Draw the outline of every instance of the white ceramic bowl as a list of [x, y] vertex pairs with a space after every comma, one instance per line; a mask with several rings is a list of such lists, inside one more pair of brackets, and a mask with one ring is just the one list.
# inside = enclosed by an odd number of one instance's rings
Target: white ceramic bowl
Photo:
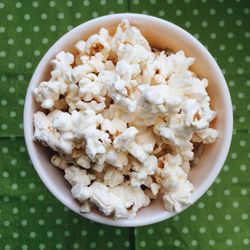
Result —
[[[50, 66], [50, 61], [58, 52], [62, 50], [74, 52], [73, 46], [78, 40], [87, 38], [92, 34], [98, 32], [101, 27], [105, 27], [112, 33], [116, 28], [121, 19], [126, 18], [134, 25], [138, 27], [142, 33], [150, 43], [152, 47], [163, 48], [161, 49], [169, 48], [175, 51], [180, 50], [184, 50], [187, 56], [193, 56], [196, 60], [192, 68], [197, 75], [209, 79], [209, 84], [208, 91], [212, 101], [211, 106], [217, 113], [217, 117], [212, 125], [219, 131], [219, 138], [214, 144], [206, 145], [197, 165], [193, 167], [189, 175], [190, 180], [194, 186], [194, 191], [192, 195], [192, 202], [197, 201], [207, 190], [211, 186], [221, 169], [228, 153], [231, 141], [233, 124], [232, 107], [229, 91], [227, 85], [219, 67], [214, 59], [204, 46], [190, 34], [176, 25], [161, 19], [150, 16], [137, 14], [115, 14], [94, 19], [78, 26], [61, 37], [48, 51], [44, 56], [37, 67], [30, 82], [25, 101], [24, 116], [24, 126], [25, 138], [29, 154], [33, 164], [38, 174], [51, 193], [65, 205], [74, 211], [79, 214], [79, 205], [72, 197], [70, 191], [70, 187], [67, 182], [63, 177], [63, 172], [52, 166], [51, 167], [50, 158], [51, 152], [39, 143], [33, 141], [33, 113], [40, 109], [32, 96], [32, 91], [41, 81], [49, 78]], [[149, 207], [141, 209], [133, 220], [116, 220], [102, 215], [96, 210], [86, 214], [80, 214], [91, 220], [110, 225], [127, 227], [132, 226], [140, 226], [155, 223], [170, 218], [177, 213], [165, 211], [162, 201], [158, 200], [151, 203]]]

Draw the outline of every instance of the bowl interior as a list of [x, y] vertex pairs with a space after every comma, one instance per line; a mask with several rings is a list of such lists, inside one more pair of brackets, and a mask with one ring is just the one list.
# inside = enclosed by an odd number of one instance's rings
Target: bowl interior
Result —
[[[62, 202], [77, 213], [79, 213], [79, 204], [72, 197], [70, 191], [70, 187], [63, 177], [63, 172], [52, 166], [50, 162], [50, 150], [45, 148], [39, 143], [33, 141], [33, 114], [40, 109], [32, 97], [31, 90], [42, 81], [49, 78], [50, 66], [50, 61], [60, 50], [75, 52], [73, 46], [78, 40], [87, 38], [92, 34], [98, 32], [101, 27], [106, 27], [112, 34], [123, 17], [127, 18], [132, 24], [137, 26], [149, 42], [151, 46], [164, 49], [168, 48], [174, 51], [183, 50], [187, 56], [193, 56], [196, 60], [191, 69], [201, 78], [207, 78], [209, 81], [208, 91], [211, 98], [211, 106], [217, 112], [217, 116], [212, 126], [216, 128], [219, 132], [219, 137], [215, 144], [205, 146], [202, 154], [196, 166], [193, 167], [189, 175], [189, 179], [193, 184], [195, 189], [192, 196], [193, 203], [205, 192], [215, 179], [219, 172], [227, 155], [231, 139], [232, 129], [232, 112], [230, 96], [223, 76], [213, 58], [199, 42], [185, 31], [170, 23], [154, 17], [135, 14], [120, 14], [99, 18], [86, 23], [79, 26], [65, 35], [54, 44], [46, 54], [38, 66], [30, 83], [26, 98], [24, 118], [25, 137], [29, 153], [33, 163], [39, 175], [45, 184], [54, 195]], [[157, 200], [148, 207], [140, 210], [135, 218], [131, 220], [116, 220], [103, 216], [95, 210], [88, 214], [82, 215], [88, 218], [106, 224], [121, 226], [136, 226], [149, 224], [169, 218], [175, 214], [165, 210], [161, 201]]]

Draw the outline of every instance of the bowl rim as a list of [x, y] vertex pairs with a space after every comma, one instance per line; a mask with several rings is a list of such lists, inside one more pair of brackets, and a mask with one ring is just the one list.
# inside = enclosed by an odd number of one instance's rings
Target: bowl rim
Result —
[[[185, 30], [173, 23], [157, 17], [142, 14], [130, 13], [121, 13], [102, 16], [95, 19], [92, 19], [77, 26], [60, 37], [48, 50], [44, 55], [37, 66], [30, 81], [26, 94], [24, 107], [23, 118], [25, 140], [29, 155], [35, 169], [39, 177], [52, 194], [63, 204], [81, 216], [96, 222], [112, 226], [127, 227], [143, 226], [159, 222], [167, 219], [183, 211], [197, 201], [208, 189], [212, 184], [218, 175], [227, 157], [231, 143], [233, 127], [233, 114], [231, 97], [224, 77], [218, 65], [213, 57], [203, 45], [198, 40]], [[26, 119], [30, 116], [30, 112], [32, 101], [32, 91], [35, 83], [46, 63], [53, 53], [56, 48], [60, 46], [63, 47], [65, 43], [63, 42], [73, 33], [75, 33], [87, 26], [93, 26], [99, 24], [100, 22], [114, 19], [116, 20], [124, 18], [133, 18], [139, 20], [155, 21], [164, 25], [180, 33], [190, 42], [199, 48], [210, 61], [216, 70], [218, 75], [218, 82], [223, 88], [226, 105], [225, 104], [228, 122], [225, 133], [225, 137], [223, 140], [223, 144], [220, 155], [216, 163], [216, 167], [210, 172], [208, 177], [200, 187], [192, 193], [192, 204], [186, 206], [178, 213], [174, 212], [160, 213], [159, 215], [152, 217], [148, 217], [139, 221], [126, 219], [120, 220], [110, 219], [109, 217], [99, 216], [93, 213], [89, 213], [83, 214], [79, 211], [71, 206], [70, 202], [68, 202], [61, 197], [60, 193], [53, 189], [47, 180], [46, 171], [43, 170], [41, 161], [40, 163], [36, 156], [36, 152], [32, 143], [33, 139], [33, 131], [30, 130], [30, 119]], [[33, 125], [33, 116], [32, 118], [32, 127]]]

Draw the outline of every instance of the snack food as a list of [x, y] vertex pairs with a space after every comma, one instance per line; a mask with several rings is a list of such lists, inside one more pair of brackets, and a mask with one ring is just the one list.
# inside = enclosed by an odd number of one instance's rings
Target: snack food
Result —
[[187, 179], [190, 166], [190, 162], [194, 160], [193, 143], [205, 144], [215, 142], [219, 132], [208, 126], [217, 114], [209, 108], [210, 99], [206, 90], [208, 82], [205, 78], [201, 80], [188, 68], [194, 62], [194, 58], [186, 58], [183, 51], [168, 54], [164, 51], [153, 51], [146, 40], [137, 28], [130, 25], [127, 20], [123, 20], [119, 25], [115, 34], [111, 37], [106, 29], [101, 29], [99, 33], [91, 36], [85, 41], [79, 41], [75, 46], [79, 53], [75, 55], [61, 51], [52, 62], [53, 69], [50, 80], [41, 83], [34, 91], [34, 97], [46, 111], [39, 111], [34, 116], [35, 132], [33, 137], [57, 152], [51, 159], [53, 165], [65, 170], [65, 177], [72, 186], [71, 193], [81, 204], [81, 212], [90, 212], [91, 205], [95, 205], [106, 215], [112, 215], [116, 218], [133, 218], [139, 209], [149, 205], [150, 201], [157, 198], [162, 198], [166, 209], [179, 211], [182, 206], [189, 203], [193, 186]]

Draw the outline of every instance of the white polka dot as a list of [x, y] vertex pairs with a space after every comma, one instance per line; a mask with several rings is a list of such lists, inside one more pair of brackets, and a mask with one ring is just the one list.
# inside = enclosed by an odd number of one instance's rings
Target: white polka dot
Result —
[[213, 195], [213, 191], [212, 190], [208, 190], [206, 194], [208, 195], [206, 196], [212, 196]]
[[180, 10], [176, 10], [176, 16], [181, 16], [182, 15], [182, 11]]
[[246, 37], [244, 38], [250, 38], [250, 32], [245, 32], [244, 36]]
[[93, 13], [92, 11], [92, 17], [94, 18], [98, 17], [98, 12], [94, 11]]
[[233, 38], [234, 37], [234, 33], [230, 32], [227, 34], [228, 39], [229, 38]]
[[4, 202], [8, 203], [10, 200], [11, 199], [7, 196], [4, 196], [3, 198]]
[[56, 249], [62, 249], [62, 244], [61, 243], [57, 243], [56, 245]]
[[1, 26], [0, 29], [0, 33], [4, 33], [5, 32], [5, 28]]
[[84, 6], [89, 6], [90, 2], [89, 4], [89, 0], [84, 0], [83, 3]]
[[215, 181], [216, 184], [220, 184], [221, 182], [221, 181], [220, 177], [217, 177]]
[[240, 166], [240, 170], [243, 172], [246, 171], [247, 167], [245, 164], [241, 164]]
[[193, 9], [193, 12], [192, 10], [193, 15], [198, 15], [199, 14], [199, 10], [197, 9]]
[[26, 64], [25, 62], [25, 68], [29, 69], [30, 68], [32, 67], [32, 63], [31, 62], [27, 62]]
[[158, 13], [159, 16], [162, 17], [165, 15], [165, 11], [164, 10], [160, 10]]
[[131, 247], [130, 246], [130, 242], [128, 241], [124, 241], [124, 246], [127, 248]]
[[56, 6], [56, 2], [54, 1], [50, 1], [49, 4], [50, 7], [55, 7]]
[[[221, 51], [225, 51], [226, 50], [226, 46], [223, 44], [219, 46], [219, 50]], [[215, 35], [215, 37], [216, 37], [216, 36]]]
[[231, 193], [231, 191], [227, 189], [224, 190], [224, 195], [227, 196], [229, 196]]
[[237, 182], [238, 184], [238, 178], [236, 176], [232, 178], [232, 183], [236, 184]]
[[68, 32], [69, 31], [74, 28], [73, 27], [72, 25], [68, 25], [67, 28]]
[[60, 14], [59, 12], [57, 16], [59, 17], [57, 18], [61, 20], [64, 19], [64, 13], [60, 12]]
[[230, 214], [226, 214], [225, 216], [225, 220], [229, 221], [230, 219], [231, 221], [232, 216]]
[[205, 205], [203, 202], [199, 202], [198, 205], [199, 208], [202, 209], [206, 206]]
[[67, 7], [71, 7], [73, 5], [72, 1], [67, 1], [66, 4]]
[[190, 21], [186, 21], [184, 25], [186, 25], [184, 26], [188, 28], [191, 27], [191, 22]]
[[232, 160], [233, 159], [236, 159], [238, 157], [237, 153], [233, 152], [231, 155]]
[[217, 227], [216, 231], [221, 234], [222, 232], [223, 234], [224, 229], [220, 226], [218, 227]]
[[47, 18], [47, 14], [46, 13], [42, 13], [41, 15], [41, 19], [46, 20]]
[[3, 58], [6, 56], [6, 52], [5, 51], [1, 51], [0, 53], [0, 57]]
[[200, 35], [197, 33], [195, 33], [194, 36], [196, 39], [199, 39]]
[[240, 231], [240, 227], [239, 226], [235, 226], [233, 229], [235, 233], [241, 232]]
[[34, 53], [35, 56], [38, 56], [42, 53], [38, 50], [35, 50]]
[[8, 43], [9, 45], [13, 45], [15, 43], [14, 39], [10, 38], [9, 40], [8, 38]]
[[36, 212], [36, 209], [34, 207], [30, 207], [29, 210], [30, 213], [32, 214]]
[[196, 221], [197, 220], [197, 216], [195, 215], [191, 215], [190, 218], [191, 221]]
[[1, 99], [1, 104], [2, 106], [6, 106], [8, 102], [6, 101], [8, 100], [3, 99], [2, 101]]
[[30, 238], [35, 238], [36, 237], [36, 233], [34, 232], [30, 232]]
[[29, 14], [25, 14], [24, 17], [24, 18], [26, 21], [30, 20], [30, 15]]
[[96, 248], [96, 242], [91, 242], [90, 244], [90, 248]]
[[202, 21], [201, 24], [202, 27], [207, 27], [208, 26], [208, 22], [206, 21]]
[[226, 242], [227, 245], [230, 246], [233, 244], [233, 243], [232, 239], [227, 239]]
[[11, 63], [8, 64], [8, 68], [10, 69], [14, 69], [15, 68], [15, 64], [11, 62]]
[[40, 244], [39, 245], [39, 249], [41, 250], [45, 249], [45, 245], [42, 243]]
[[212, 239], [211, 238], [208, 242], [210, 246], [214, 246], [215, 245], [215, 241]]
[[34, 32], [39, 32], [40, 29], [39, 26], [34, 26], [33, 29]]
[[47, 237], [50, 238], [54, 237], [53, 236], [53, 232], [52, 231], [48, 231], [47, 233]]
[[216, 208], [221, 208], [222, 207], [222, 203], [220, 202], [216, 202], [215, 204]]
[[65, 232], [64, 230], [64, 236], [69, 237], [71, 235], [70, 231], [66, 230]]
[[207, 218], [209, 221], [213, 221], [214, 220], [214, 216], [211, 214], [210, 213], [207, 217]]
[[23, 55], [23, 51], [19, 50], [17, 52], [17, 56], [20, 57], [24, 56]]
[[243, 195], [243, 196], [247, 195], [247, 189], [241, 189], [241, 195]]
[[102, 5], [106, 5], [107, 1], [105, 0], [100, 0], [100, 4]]
[[20, 2], [16, 2], [15, 7], [18, 9], [22, 7], [22, 3]]
[[243, 240], [243, 244], [245, 245], [249, 245], [250, 240], [246, 238], [244, 239]]
[[32, 6], [35, 8], [39, 7], [39, 5], [37, 1], [33, 1]]
[[247, 213], [243, 213], [241, 216], [242, 219], [244, 220], [248, 220], [248, 214]]
[[15, 17], [11, 14], [8, 14], [6, 18], [7, 18], [8, 21], [12, 21], [14, 18]]
[[178, 247], [182, 244], [181, 243], [179, 240], [175, 240], [174, 243], [175, 246]]
[[108, 241], [107, 244], [107, 245], [108, 248], [112, 248], [113, 246], [114, 245], [112, 241]]
[[17, 78], [18, 78], [19, 81], [23, 81], [24, 80], [24, 76], [21, 74], [19, 74]]
[[192, 240], [191, 243], [192, 246], [197, 246], [198, 244], [197, 240]]
[[242, 116], [241, 117], [240, 116], [238, 120], [240, 123], [244, 123], [246, 120], [246, 118]]
[[51, 31], [54, 32], [58, 29], [57, 28], [55, 25], [51, 25], [50, 28]]
[[87, 236], [87, 231], [86, 230], [82, 230], [81, 233], [82, 236]]
[[146, 242], [144, 241], [140, 241], [140, 243], [139, 243], [141, 247], [145, 247], [146, 246]]
[[164, 231], [165, 231], [166, 234], [170, 234], [171, 232], [171, 228], [167, 227], [166, 227]]
[[20, 197], [20, 199], [22, 202], [26, 202], [27, 200], [27, 196], [23, 195]]
[[248, 8], [244, 8], [244, 14], [249, 14], [250, 13], [250, 9]]
[[12, 191], [13, 190], [17, 190], [18, 188], [18, 184], [17, 183], [13, 183], [11, 186]]
[[49, 206], [46, 208], [46, 212], [49, 213], [53, 212], [53, 208], [50, 206]]
[[179, 221], [180, 220], [180, 216], [179, 215], [175, 215], [173, 219], [175, 221]]
[[2, 173], [2, 175], [4, 178], [8, 178], [9, 176], [9, 172], [5, 171]]
[[73, 246], [74, 249], [78, 249], [80, 245], [78, 244], [80, 243], [75, 242], [73, 245]]
[[214, 9], [210, 9], [209, 13], [212, 15], [215, 15], [216, 14], [216, 10]]

